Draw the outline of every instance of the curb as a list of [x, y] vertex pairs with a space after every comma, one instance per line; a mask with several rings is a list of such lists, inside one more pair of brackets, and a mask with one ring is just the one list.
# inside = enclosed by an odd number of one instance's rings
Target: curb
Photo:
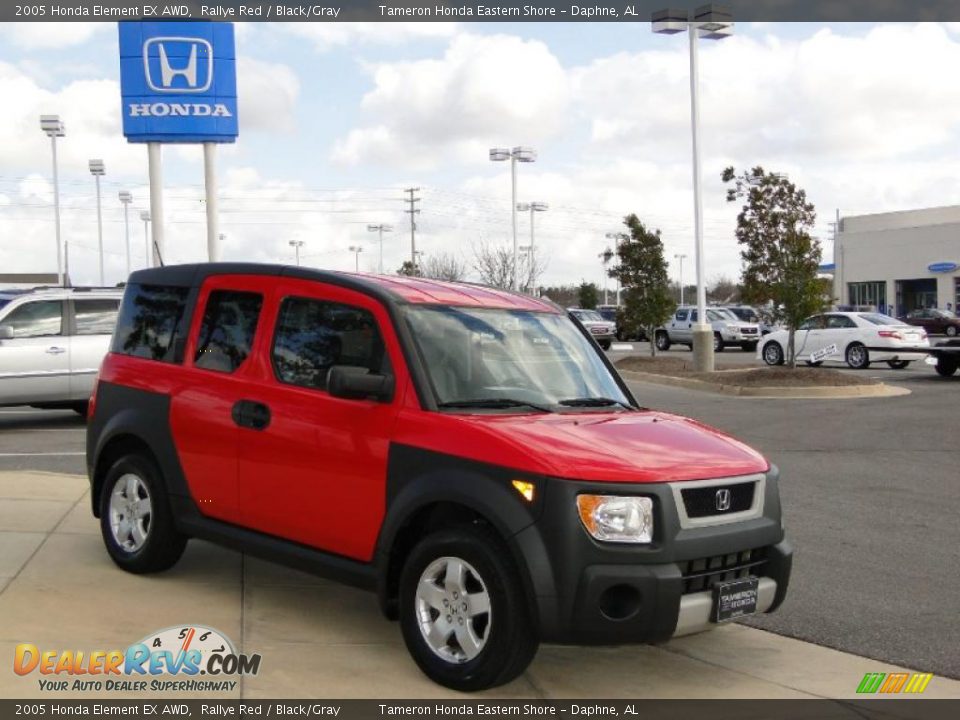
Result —
[[706, 382], [701, 380], [634, 371], [617, 370], [625, 379], [731, 396], [758, 398], [801, 399], [846, 399], [896, 397], [912, 394], [909, 389], [885, 384], [838, 387], [829, 386], [811, 387], [750, 387]]

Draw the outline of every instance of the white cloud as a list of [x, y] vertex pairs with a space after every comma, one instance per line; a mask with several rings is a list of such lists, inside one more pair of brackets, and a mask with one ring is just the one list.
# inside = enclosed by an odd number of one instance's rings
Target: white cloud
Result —
[[106, 22], [11, 22], [0, 24], [0, 36], [20, 48], [30, 50], [58, 49], [85, 43], [98, 34], [110, 32], [116, 33], [116, 24]]
[[296, 106], [300, 90], [299, 78], [290, 67], [284, 64], [261, 61], [242, 54], [237, 61], [238, 96], [240, 107], [241, 130], [252, 129], [256, 130], [290, 132], [294, 129]]
[[458, 24], [450, 22], [294, 22], [278, 24], [285, 31], [311, 41], [318, 51], [328, 51], [335, 48], [355, 44], [370, 44], [395, 45], [418, 40], [440, 39], [452, 36], [457, 32]]
[[435, 167], [441, 163], [483, 161], [490, 143], [518, 142], [533, 143], [555, 135], [563, 127], [569, 100], [568, 79], [561, 65], [544, 43], [502, 35], [483, 36], [463, 34], [453, 38], [442, 58], [379, 64], [372, 68], [374, 88], [363, 97], [362, 110], [377, 123], [353, 130], [336, 144], [332, 159], [345, 165], [370, 161], [401, 164], [414, 167]]

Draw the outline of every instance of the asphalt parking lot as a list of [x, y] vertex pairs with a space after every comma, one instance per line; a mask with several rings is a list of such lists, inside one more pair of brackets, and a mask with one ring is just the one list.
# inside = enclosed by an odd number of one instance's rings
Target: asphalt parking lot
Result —
[[[782, 470], [782, 493], [788, 533], [797, 548], [790, 594], [779, 613], [751, 620], [749, 624], [794, 638], [951, 678], [960, 678], [960, 625], [956, 621], [960, 576], [955, 570], [960, 537], [960, 464], [957, 460], [954, 419], [960, 394], [960, 377], [942, 379], [929, 367], [919, 364], [898, 372], [879, 364], [864, 373], [910, 388], [911, 395], [893, 398], [842, 400], [786, 400], [737, 398], [649, 384], [633, 384], [638, 399], [645, 405], [695, 417], [734, 434], [764, 452]], [[83, 474], [84, 422], [69, 412], [0, 409], [0, 470], [38, 470]], [[754, 364], [754, 354], [731, 350], [721, 355], [721, 362]], [[633, 352], [648, 352], [638, 343]]]

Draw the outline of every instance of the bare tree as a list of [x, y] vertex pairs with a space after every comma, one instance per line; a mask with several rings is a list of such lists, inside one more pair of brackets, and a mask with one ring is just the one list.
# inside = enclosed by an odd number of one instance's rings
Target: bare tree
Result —
[[419, 269], [422, 277], [448, 281], [461, 281], [465, 279], [468, 270], [466, 262], [449, 253], [429, 254], [421, 263]]
[[[494, 245], [487, 243], [481, 243], [473, 248], [474, 256], [473, 267], [480, 277], [482, 283], [490, 286], [508, 290], [514, 288], [514, 258], [512, 248], [504, 245]], [[546, 268], [546, 263], [535, 253], [526, 252], [519, 256], [516, 270], [519, 278], [521, 287], [528, 291], [534, 289]]]

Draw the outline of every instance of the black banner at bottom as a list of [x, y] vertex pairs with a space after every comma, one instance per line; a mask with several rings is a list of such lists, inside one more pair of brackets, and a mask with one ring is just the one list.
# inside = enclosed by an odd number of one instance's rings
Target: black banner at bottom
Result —
[[419, 700], [251, 700], [244, 701], [160, 700], [0, 700], [0, 719], [27, 718], [34, 720], [99, 717], [168, 719], [173, 718], [335, 718], [339, 720], [372, 720], [397, 717], [432, 718], [478, 717], [559, 718], [566, 720], [595, 720], [599, 718], [621, 718], [627, 720], [787, 720], [855, 720], [872, 719], [935, 720], [960, 718], [960, 700], [924, 700], [920, 698], [889, 698], [865, 700], [609, 700], [489, 700], [467, 698], [453, 701]]

